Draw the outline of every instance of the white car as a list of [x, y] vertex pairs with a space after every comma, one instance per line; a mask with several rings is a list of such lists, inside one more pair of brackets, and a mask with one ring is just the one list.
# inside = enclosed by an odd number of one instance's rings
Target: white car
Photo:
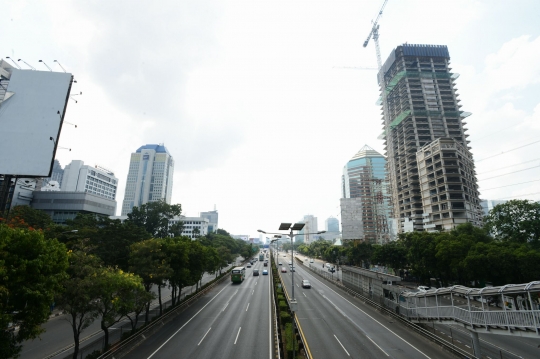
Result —
[[426, 292], [427, 290], [431, 289], [430, 287], [426, 286], [418, 286], [417, 289], [420, 292]]
[[310, 258], [309, 263], [314, 263], [313, 259], [311, 259]]

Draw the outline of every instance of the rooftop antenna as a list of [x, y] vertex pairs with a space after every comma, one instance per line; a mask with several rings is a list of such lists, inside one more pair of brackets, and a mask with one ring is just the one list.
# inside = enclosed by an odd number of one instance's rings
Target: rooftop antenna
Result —
[[21, 61], [31, 68], [31, 69], [36, 70], [33, 66], [30, 65], [25, 61], [21, 59], [18, 59], [18, 62]]
[[52, 73], [52, 70], [43, 60], [39, 60], [39, 62], [43, 63]]

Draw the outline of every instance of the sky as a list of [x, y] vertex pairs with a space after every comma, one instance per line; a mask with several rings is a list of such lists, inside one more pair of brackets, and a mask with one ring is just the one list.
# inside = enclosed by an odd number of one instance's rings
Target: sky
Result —
[[[46, 69], [39, 59], [60, 72], [56, 60], [77, 79], [71, 94], [81, 94], [68, 103], [65, 120], [78, 126], [64, 126], [58, 144], [71, 150], [58, 150], [56, 157], [64, 167], [73, 159], [110, 168], [119, 179], [117, 215], [121, 208], [131, 153], [144, 144], [163, 143], [175, 159], [172, 203], [181, 203], [184, 216], [194, 216], [217, 207], [220, 227], [231, 233], [258, 237], [257, 228], [276, 233], [281, 222], [299, 222], [307, 214], [315, 215], [322, 231], [326, 217], [339, 217], [340, 184], [343, 166], [366, 144], [383, 154], [383, 141], [376, 139], [382, 131], [380, 107], [375, 104], [379, 95], [375, 70], [353, 68], [377, 66], [374, 42], [362, 47], [383, 0], [275, 1], [132, 1], [43, 1], [1, 0], [0, 5], [0, 57], [21, 58], [41, 71]], [[389, 0], [380, 20], [380, 47], [383, 63], [395, 47], [404, 43], [448, 45], [453, 72], [461, 74], [456, 83], [463, 110], [473, 113], [466, 120], [482, 199], [540, 199], [540, 28], [538, 24], [540, 1], [534, 0], [400, 0]]]

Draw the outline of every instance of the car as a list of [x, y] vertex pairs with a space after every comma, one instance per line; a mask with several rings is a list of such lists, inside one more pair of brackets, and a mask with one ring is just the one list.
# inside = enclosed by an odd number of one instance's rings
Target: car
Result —
[[264, 262], [264, 266], [268, 266], [268, 262]]
[[302, 280], [302, 287], [305, 288], [311, 288], [311, 284], [310, 284], [309, 280]]
[[251, 268], [252, 264], [253, 263], [250, 263], [246, 265], [247, 268]]
[[309, 263], [314, 263], [313, 259], [311, 259], [310, 258]]
[[263, 270], [262, 274], [264, 275], [268, 275], [268, 270], [264, 269], [266, 270]]
[[333, 268], [328, 268], [328, 270], [329, 272], [334, 273], [335, 272], [335, 268], [331, 267]]
[[286, 257], [286, 255], [283, 255], [283, 257]]
[[289, 265], [291, 266], [293, 264], [292, 261], [289, 261]]
[[281, 266], [282, 266], [282, 263], [280, 261], [278, 265]]
[[417, 289], [419, 292], [425, 292], [430, 289], [432, 289], [428, 286], [418, 286]]
[[259, 270], [258, 269], [254, 269], [253, 272], [253, 276], [259, 276]]
[[281, 269], [281, 273], [287, 273], [287, 271], [286, 267], [282, 267]]
[[292, 267], [290, 267], [291, 272], [295, 272], [295, 267], [290, 266]]

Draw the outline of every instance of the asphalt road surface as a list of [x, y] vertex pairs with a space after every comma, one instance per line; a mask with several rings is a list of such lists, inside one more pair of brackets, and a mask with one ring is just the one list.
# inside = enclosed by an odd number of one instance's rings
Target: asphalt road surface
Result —
[[[263, 267], [263, 262], [256, 261], [252, 268], [246, 268], [246, 280], [240, 284], [233, 284], [228, 280], [223, 282], [171, 322], [165, 325], [163, 329], [144, 342], [133, 352], [129, 354], [129, 358], [139, 359], [178, 358], [202, 359], [213, 358], [273, 358], [273, 334], [271, 326], [271, 297], [270, 292], [271, 274], [262, 276], [262, 271], [270, 267]], [[259, 269], [260, 276], [253, 276], [253, 269]]]
[[[298, 302], [298, 310], [297, 315], [302, 330], [306, 338], [308, 346], [313, 358], [360, 358], [364, 359], [373, 358], [394, 358], [399, 359], [422, 358], [455, 358], [453, 355], [442, 350], [437, 346], [391, 318], [382, 314], [370, 306], [357, 299], [345, 295], [341, 290], [325, 281], [321, 280], [298, 263], [294, 274], [295, 290], [295, 296]], [[292, 295], [292, 280], [289, 266], [290, 256], [284, 257], [282, 253], [280, 259], [287, 268], [287, 273], [281, 273], [288, 294]], [[303, 289], [301, 285], [303, 278], [311, 281], [312, 289]]]

